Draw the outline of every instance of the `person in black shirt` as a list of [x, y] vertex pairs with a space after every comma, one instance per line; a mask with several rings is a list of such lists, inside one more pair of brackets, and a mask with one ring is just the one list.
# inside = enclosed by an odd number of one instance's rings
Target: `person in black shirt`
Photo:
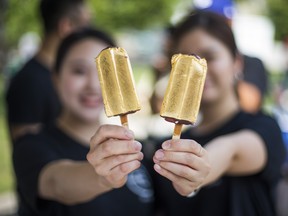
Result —
[[[176, 26], [172, 34], [174, 53], [195, 54], [207, 60], [208, 70], [201, 103], [201, 114], [196, 126], [190, 128], [182, 134], [182, 138], [178, 141], [169, 140], [164, 142], [159, 142], [160, 147], [153, 156], [154, 168], [160, 175], [154, 175], [156, 195], [160, 211], [166, 216], [186, 215], [209, 216], [213, 215], [220, 216], [275, 216], [275, 187], [280, 177], [280, 170], [285, 157], [285, 150], [280, 130], [275, 120], [262, 113], [249, 114], [241, 111], [235, 88], [237, 81], [234, 76], [241, 72], [243, 62], [238, 52], [232, 32], [224, 17], [215, 14], [203, 11], [192, 13]], [[193, 177], [201, 158], [189, 153], [198, 147], [199, 143], [206, 149], [211, 167], [208, 176], [203, 178], [201, 182], [193, 182]], [[187, 198], [188, 188], [192, 191], [194, 196]], [[201, 155], [204, 151], [199, 151], [197, 155]]]
[[[27, 134], [16, 141], [13, 151], [13, 162], [21, 203], [31, 213], [25, 215], [33, 215], [73, 216], [86, 215], [112, 216], [119, 215], [132, 216], [136, 215], [143, 216], [152, 215], [154, 194], [151, 183], [151, 179], [144, 165], [140, 162], [143, 158], [142, 145], [134, 139], [133, 132], [121, 126], [105, 125], [100, 125], [100, 116], [103, 110], [103, 102], [94, 58], [107, 46], [115, 46], [113, 40], [103, 32], [93, 29], [85, 29], [74, 33], [65, 38], [59, 48], [55, 65], [55, 85], [64, 108], [54, 125], [46, 126], [36, 134]], [[91, 147], [89, 148], [90, 139], [96, 130], [98, 130], [91, 140]], [[89, 158], [90, 164], [85, 158]]]
[[21, 70], [13, 77], [8, 88], [6, 95], [8, 119], [11, 137], [13, 141], [27, 132], [37, 132], [42, 125], [46, 125], [54, 121], [60, 111], [60, 103], [52, 84], [51, 71], [52, 65], [54, 64], [55, 54], [59, 43], [66, 35], [75, 30], [88, 24], [90, 20], [89, 12], [84, 0], [41, 0], [39, 6], [40, 17], [44, 28], [44, 37], [39, 50], [35, 56], [25, 64]]

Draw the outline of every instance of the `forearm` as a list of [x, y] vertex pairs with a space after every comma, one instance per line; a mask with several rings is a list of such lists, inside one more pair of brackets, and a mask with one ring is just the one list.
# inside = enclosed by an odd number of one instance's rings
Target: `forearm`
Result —
[[211, 165], [211, 169], [208, 175], [203, 184], [203, 186], [211, 183], [215, 181], [225, 173], [226, 173], [234, 158], [236, 153], [235, 151], [236, 151], [235, 147], [224, 138], [220, 137], [216, 139], [206, 145], [205, 148], [207, 150], [209, 158], [209, 161]]
[[237, 176], [250, 175], [259, 172], [265, 165], [267, 159], [267, 155], [265, 147], [262, 139], [255, 132], [247, 130], [243, 130], [226, 136], [223, 136], [213, 140], [205, 146], [206, 150], [208, 151], [209, 159], [211, 166], [211, 170], [205, 182], [205, 185], [210, 183], [216, 180], [225, 173], [232, 176]]
[[101, 177], [97, 176], [92, 166], [87, 162], [75, 162], [67, 160], [63, 160], [52, 164], [47, 166], [40, 175], [39, 182], [39, 193], [41, 197], [48, 199], [52, 199], [65, 204], [70, 205], [76, 204], [91, 200], [101, 194], [112, 189], [101, 183]]

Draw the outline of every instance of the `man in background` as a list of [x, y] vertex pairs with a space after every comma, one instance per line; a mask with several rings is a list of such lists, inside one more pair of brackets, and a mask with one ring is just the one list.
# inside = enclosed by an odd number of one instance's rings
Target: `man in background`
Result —
[[7, 91], [6, 97], [8, 116], [8, 122], [10, 130], [10, 134], [13, 142], [21, 136], [27, 133], [35, 133], [44, 125], [46, 125], [55, 120], [60, 111], [60, 104], [56, 95], [52, 81], [52, 75], [51, 71], [53, 66], [57, 49], [59, 44], [62, 39], [71, 32], [77, 29], [88, 25], [90, 21], [90, 14], [84, 0], [41, 0], [39, 6], [40, 19], [43, 29], [43, 39], [39, 49], [35, 56], [27, 62], [13, 78]]

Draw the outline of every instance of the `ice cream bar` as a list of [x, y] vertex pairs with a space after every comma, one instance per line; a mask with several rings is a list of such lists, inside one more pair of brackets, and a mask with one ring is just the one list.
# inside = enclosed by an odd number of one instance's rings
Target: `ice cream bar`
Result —
[[96, 62], [102, 93], [105, 110], [107, 117], [116, 116], [120, 116], [122, 125], [129, 127], [128, 126], [127, 114], [136, 112], [141, 109], [136, 92], [132, 70], [127, 52], [123, 48], [117, 47], [110, 47], [101, 51], [99, 55], [96, 58]]
[[179, 139], [181, 134], [181, 129], [183, 124], [195, 124], [199, 110], [201, 99], [205, 81], [207, 70], [207, 65], [206, 60], [199, 57], [195, 55], [174, 54], [171, 61], [172, 65], [172, 68], [167, 89], [166, 90], [161, 109], [160, 114], [167, 121], [175, 123], [175, 127], [174, 132], [173, 139]]

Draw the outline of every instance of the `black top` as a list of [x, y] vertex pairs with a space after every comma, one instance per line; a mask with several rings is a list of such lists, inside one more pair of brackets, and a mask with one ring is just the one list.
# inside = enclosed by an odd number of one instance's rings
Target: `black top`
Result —
[[266, 94], [268, 89], [268, 74], [262, 61], [259, 59], [258, 58], [245, 55], [243, 55], [244, 65], [243, 63], [244, 67], [243, 70], [244, 80], [250, 83], [255, 85], [261, 93], [262, 96]]
[[243, 176], [224, 176], [212, 184], [201, 189], [197, 195], [191, 198], [187, 198], [180, 195], [175, 191], [170, 181], [164, 178], [159, 175], [155, 175], [156, 184], [155, 186], [157, 194], [160, 196], [160, 205], [168, 216], [184, 216], [188, 215], [203, 216], [274, 216], [275, 214], [273, 193], [275, 185], [280, 177], [280, 167], [284, 160], [285, 156], [285, 149], [282, 140], [280, 130], [275, 120], [260, 113], [256, 115], [252, 115], [240, 112], [231, 119], [220, 128], [211, 133], [204, 136], [194, 136], [192, 130], [187, 131], [182, 134], [181, 138], [186, 139], [193, 139], [202, 145], [219, 136], [224, 135], [238, 131], [242, 129], [248, 129], [257, 133], [264, 141], [267, 153], [267, 162], [264, 168], [260, 172], [253, 175]]
[[[38, 177], [40, 172], [44, 166], [52, 162], [63, 159], [69, 159], [79, 161], [86, 161], [86, 156], [89, 150], [89, 148], [77, 142], [56, 127], [52, 127], [48, 129], [44, 129], [39, 135], [26, 135], [20, 138], [15, 144], [13, 155], [13, 160], [21, 203], [19, 216], [29, 215], [72, 216], [81, 216], [79, 215], [92, 216], [144, 216], [151, 215], [154, 194], [152, 188], [151, 179], [144, 165], [137, 170], [133, 172], [128, 176], [128, 180], [125, 186], [119, 189], [115, 189], [100, 196], [86, 203], [70, 206], [54, 201], [42, 199], [38, 196]], [[30, 213], [24, 213], [24, 210]]]
[[51, 72], [35, 58], [31, 58], [23, 67], [13, 78], [8, 89], [6, 97], [7, 102], [8, 120], [10, 124], [19, 124], [40, 123], [47, 124], [54, 121], [60, 110], [60, 103], [52, 83]]

